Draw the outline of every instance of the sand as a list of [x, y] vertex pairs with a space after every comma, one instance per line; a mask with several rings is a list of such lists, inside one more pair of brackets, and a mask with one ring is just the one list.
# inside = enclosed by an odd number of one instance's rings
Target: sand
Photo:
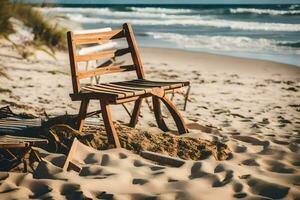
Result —
[[[61, 167], [66, 157], [62, 154], [54, 154], [41, 150], [46, 161], [40, 164], [35, 174], [0, 172], [0, 199], [48, 198], [53, 199], [79, 199], [83, 197], [106, 199], [230, 199], [236, 198], [257, 199], [300, 199], [300, 156], [299, 152], [300, 134], [300, 68], [274, 62], [168, 49], [148, 48], [140, 48], [147, 78], [157, 80], [190, 80], [192, 87], [186, 111], [181, 111], [188, 125], [190, 132], [181, 136], [198, 138], [226, 143], [232, 151], [233, 156], [230, 160], [219, 161], [211, 157], [197, 161], [187, 160], [182, 167], [161, 166], [144, 159], [135, 153], [124, 149], [115, 149], [100, 151], [82, 145], [78, 148], [75, 158], [83, 167], [82, 173], [62, 171]], [[44, 112], [54, 115], [68, 113], [75, 114], [79, 107], [78, 103], [70, 101], [71, 83], [67, 52], [55, 52], [55, 58], [42, 51], [33, 50], [36, 55], [24, 60], [7, 41], [0, 40], [0, 65], [10, 78], [0, 77], [0, 106], [9, 105], [19, 112], [25, 111], [41, 117]], [[145, 130], [155, 133], [162, 133], [156, 126], [153, 114], [145, 102], [142, 108], [142, 115], [136, 129], [141, 131]], [[121, 124], [128, 124], [129, 118], [122, 106], [113, 106], [113, 118]], [[174, 100], [179, 109], [183, 109], [184, 89], [181, 94], [176, 94]], [[170, 134], [176, 134], [176, 128], [165, 109], [164, 114], [171, 129]], [[99, 109], [99, 101], [91, 104], [91, 109]], [[128, 108], [133, 106], [129, 103]]]

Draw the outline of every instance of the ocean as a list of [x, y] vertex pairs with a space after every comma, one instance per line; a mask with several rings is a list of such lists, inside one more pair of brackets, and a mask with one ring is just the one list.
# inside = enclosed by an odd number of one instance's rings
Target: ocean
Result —
[[45, 7], [41, 9], [44, 13], [49, 13], [69, 18], [71, 20], [80, 23], [84, 28], [88, 29], [110, 27], [115, 28], [119, 27], [125, 22], [129, 22], [132, 24], [140, 47], [157, 47], [181, 49], [241, 57], [253, 58], [273, 61], [300, 66], [300, 5], [122, 5], [96, 5], [62, 4], [55, 7]]

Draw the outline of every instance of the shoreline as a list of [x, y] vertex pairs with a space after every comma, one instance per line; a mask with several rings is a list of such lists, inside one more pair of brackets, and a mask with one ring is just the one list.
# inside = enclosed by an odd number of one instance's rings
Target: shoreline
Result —
[[[140, 47], [143, 48], [153, 48], [164, 49], [177, 50], [191, 52], [209, 54], [223, 56], [227, 56], [237, 58], [256, 60], [263, 61], [268, 61], [280, 64], [291, 65], [300, 68], [300, 60], [296, 61], [297, 60], [289, 61], [284, 61], [286, 55], [279, 54], [279, 55], [270, 54], [266, 53], [260, 55], [262, 56], [258, 56], [258, 53], [248, 52], [238, 52], [234, 51], [233, 53], [212, 50], [196, 49], [192, 49], [176, 47], [164, 46], [161, 47], [157, 46], [148, 46], [144, 45]], [[294, 56], [289, 58], [293, 59], [295, 59], [299, 58], [295, 55], [292, 55]], [[276, 58], [277, 55], [279, 58]]]
[[[197, 62], [202, 61], [200, 62], [204, 62], [198, 66], [198, 69], [203, 69], [206, 67], [202, 64], [206, 64], [211, 68], [206, 70], [214, 69], [224, 71], [228, 70], [231, 71], [236, 69], [239, 72], [254, 72], [257, 70], [264, 71], [259, 68], [263, 67], [266, 70], [275, 69], [274, 73], [278, 72], [282, 72], [286, 74], [292, 75], [294, 73], [300, 73], [300, 67], [294, 65], [277, 62], [276, 61], [264, 60], [253, 58], [247, 58], [235, 56], [227, 55], [223, 55], [215, 53], [203, 52], [194, 51], [172, 48], [147, 47], [139, 47], [142, 55], [145, 54], [145, 57], [149, 57], [149, 54], [155, 54], [156, 56], [163, 55], [163, 53], [167, 53], [171, 55], [164, 55], [168, 62], [172, 62], [172, 60], [181, 61], [188, 57], [187, 61], [187, 65], [193, 65]], [[238, 70], [239, 66], [229, 66], [235, 62], [245, 65], [242, 70]], [[222, 61], [223, 67], [226, 67], [226, 69], [221, 66], [214, 66], [214, 64], [220, 64], [220, 60]], [[250, 65], [254, 65], [250, 68], [245, 67]], [[146, 58], [148, 62], [151, 59]]]
[[[250, 55], [246, 52], [242, 52], [246, 54], [245, 56], [239, 55], [235, 55], [224, 52], [224, 53], [217, 51], [218, 52], [201, 50], [183, 49], [175, 47], [153, 47], [141, 46], [138, 48], [143, 49], [162, 49], [178, 51], [188, 52], [193, 53], [206, 54], [211, 55], [228, 57], [235, 58], [250, 60], [262, 61], [275, 63], [278, 64], [289, 65], [295, 67], [300, 68], [300, 62], [299, 65], [286, 62], [282, 62], [274, 60], [261, 58], [256, 58], [255, 56], [251, 57], [246, 55]], [[271, 56], [276, 56], [274, 55], [268, 54], [264, 54], [264, 55]], [[250, 54], [251, 56], [251, 53]]]

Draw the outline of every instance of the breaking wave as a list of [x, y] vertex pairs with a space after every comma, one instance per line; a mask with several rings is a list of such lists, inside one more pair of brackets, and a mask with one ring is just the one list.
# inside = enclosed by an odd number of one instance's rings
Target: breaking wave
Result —
[[231, 8], [230, 11], [230, 13], [235, 14], [256, 14], [273, 15], [300, 15], [300, 10], [279, 10], [265, 9], [247, 8], [237, 8], [235, 9]]
[[160, 39], [166, 41], [173, 42], [182, 47], [187, 48], [207, 49], [211, 50], [232, 51], [251, 51], [251, 49], [256, 52], [258, 51], [263, 52], [267, 51], [270, 52], [284, 52], [288, 53], [289, 50], [294, 51], [295, 49], [288, 48], [291, 47], [297, 48], [296, 53], [300, 55], [300, 46], [295, 46], [300, 44], [300, 42], [296, 42], [284, 41], [278, 42], [278, 41], [262, 38], [257, 39], [246, 37], [222, 36], [192, 35], [194, 36], [175, 33], [150, 32], [146, 35], [151, 36], [155, 39]]
[[175, 18], [168, 18], [167, 20], [155, 19], [138, 19], [136, 18], [132, 19], [128, 18], [116, 19], [112, 19], [93, 17], [88, 17], [81, 14], [66, 14], [69, 19], [82, 23], [94, 23], [117, 24], [121, 24], [127, 21], [133, 24], [138, 25], [145, 25], [143, 26], [151, 25], [155, 25], [168, 26], [172, 25], [193, 26], [206, 26], [220, 28], [225, 28], [245, 30], [251, 30], [274, 31], [298, 32], [300, 32], [300, 26], [297, 24], [272, 23], [249, 22], [241, 21], [226, 20], [216, 19], [211, 19], [203, 17], [199, 17]]

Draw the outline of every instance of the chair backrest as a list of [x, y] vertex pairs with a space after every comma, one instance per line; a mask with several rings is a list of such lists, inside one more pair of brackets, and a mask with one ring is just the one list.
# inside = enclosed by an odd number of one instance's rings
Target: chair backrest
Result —
[[[73, 88], [74, 93], [80, 93], [80, 80], [86, 78], [106, 74], [129, 71], [136, 71], [138, 79], [144, 79], [144, 75], [143, 66], [140, 57], [136, 42], [132, 28], [129, 23], [124, 23], [122, 29], [111, 30], [110, 28], [89, 30], [77, 31], [68, 31], [67, 36], [71, 71]], [[78, 65], [81, 61], [82, 62], [94, 61], [102, 59], [109, 59], [121, 56], [128, 53], [132, 54], [131, 55], [133, 65], [125, 65], [101, 66], [101, 67], [89, 70], [80, 71]], [[129, 47], [118, 49], [112, 49], [117, 45], [111, 40], [125, 38]], [[85, 47], [79, 51], [77, 48], [81, 45], [91, 45], [94, 44], [94, 46]]]

